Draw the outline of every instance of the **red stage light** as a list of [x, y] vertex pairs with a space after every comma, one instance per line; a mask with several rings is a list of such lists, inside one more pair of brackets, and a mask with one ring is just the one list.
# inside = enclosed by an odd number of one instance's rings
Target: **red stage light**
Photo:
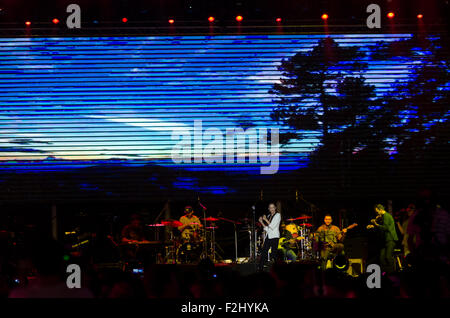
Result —
[[326, 14], [322, 14], [321, 18], [324, 20], [327, 20], [328, 18], [328, 14], [324, 13]]
[[281, 22], [283, 20], [280, 18], [276, 18], [276, 22]]
[[122, 22], [124, 23], [128, 22], [128, 20], [125, 16], [123, 19], [122, 17]]
[[214, 22], [215, 18], [212, 16], [211, 15], [208, 19], [209, 22]]
[[51, 21], [55, 24], [58, 24], [59, 22], [60, 21], [56, 18], [55, 18]]
[[31, 22], [30, 21], [26, 21], [25, 24], [26, 26], [30, 26], [31, 24]]
[[169, 24], [173, 24], [174, 22], [174, 20], [172, 19], [170, 19], [168, 20]]
[[236, 21], [241, 22], [243, 19], [243, 17], [239, 15], [237, 16], [236, 17]]
[[387, 15], [387, 17], [391, 19], [394, 18], [395, 14], [393, 12], [389, 12]]
[[418, 14], [417, 17], [418, 19], [422, 19], [423, 17], [423, 15], [422, 14]]

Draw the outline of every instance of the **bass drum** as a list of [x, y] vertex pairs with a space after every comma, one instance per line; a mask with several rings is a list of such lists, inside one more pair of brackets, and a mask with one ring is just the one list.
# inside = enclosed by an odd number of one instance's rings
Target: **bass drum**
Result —
[[200, 259], [202, 249], [201, 248], [200, 244], [189, 242], [185, 242], [178, 248], [177, 253], [177, 262], [183, 264], [189, 264], [198, 263]]
[[188, 243], [186, 242], [200, 243], [204, 241], [204, 233], [203, 229], [199, 229], [201, 228], [194, 230], [186, 230], [181, 233], [181, 235], [182, 241]]
[[291, 233], [294, 238], [296, 238], [299, 234], [299, 228], [295, 223], [291, 223], [287, 225], [286, 226], [286, 230]]

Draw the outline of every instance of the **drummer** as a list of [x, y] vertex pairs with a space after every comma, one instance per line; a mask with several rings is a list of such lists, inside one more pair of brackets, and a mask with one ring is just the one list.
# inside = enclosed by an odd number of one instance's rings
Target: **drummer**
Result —
[[177, 228], [181, 232], [181, 236], [183, 240], [187, 241], [191, 241], [195, 239], [198, 234], [198, 229], [202, 227], [200, 220], [197, 216], [194, 215], [194, 211], [192, 207], [190, 206], [186, 206], [184, 210], [185, 215], [180, 218], [179, 221], [183, 224]]

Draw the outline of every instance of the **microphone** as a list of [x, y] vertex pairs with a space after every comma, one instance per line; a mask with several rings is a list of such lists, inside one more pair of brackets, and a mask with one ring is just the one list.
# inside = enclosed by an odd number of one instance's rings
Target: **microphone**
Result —
[[201, 207], [202, 209], [206, 211], [208, 209], [200, 202], [200, 198], [198, 195], [198, 203]]

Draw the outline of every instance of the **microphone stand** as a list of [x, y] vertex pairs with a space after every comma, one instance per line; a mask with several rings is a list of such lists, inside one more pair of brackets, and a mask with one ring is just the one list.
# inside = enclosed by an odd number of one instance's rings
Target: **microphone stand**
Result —
[[241, 222], [235, 221], [221, 217], [217, 217], [221, 220], [232, 223], [234, 226], [234, 230], [235, 248], [235, 263], [237, 263], [238, 259], [238, 247], [237, 230], [237, 226], [238, 224], [242, 224]]
[[162, 209], [155, 219], [154, 219], [153, 223], [157, 223], [157, 222], [162, 215], [164, 211], [165, 212], [167, 210], [169, 202], [171, 201], [169, 200], [167, 200]]
[[202, 209], [203, 211], [203, 221], [204, 225], [203, 232], [203, 250], [202, 252], [203, 258], [207, 258], [208, 256], [208, 252], [206, 236], [206, 209], [207, 209], [200, 201], [200, 197], [198, 197], [198, 203]]
[[[155, 219], [154, 219], [153, 223], [156, 224], [158, 220], [159, 220], [163, 213], [164, 212], [167, 210], [170, 200], [167, 200], [162, 209]], [[155, 231], [155, 235], [154, 237], [156, 241], [159, 241], [159, 229], [156, 229]]]
[[311, 213], [313, 224], [316, 224], [316, 213], [319, 209], [312, 203], [304, 199], [303, 195], [300, 195], [300, 200], [307, 204]]
[[254, 204], [252, 207], [252, 216], [251, 235], [251, 248], [250, 252], [251, 254], [250, 256], [256, 266], [257, 254], [257, 244], [256, 221], [256, 208]]

